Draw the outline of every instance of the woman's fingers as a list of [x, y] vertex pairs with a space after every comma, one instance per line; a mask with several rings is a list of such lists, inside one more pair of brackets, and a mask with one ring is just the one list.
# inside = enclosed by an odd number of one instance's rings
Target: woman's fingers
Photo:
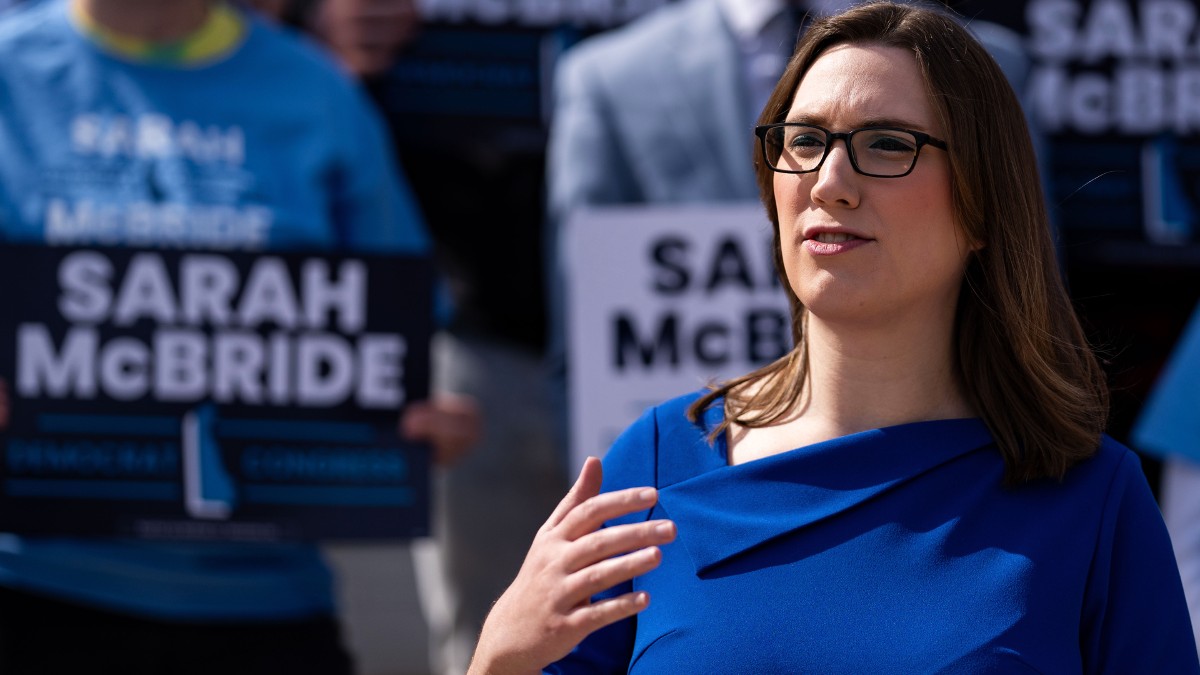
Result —
[[600, 561], [647, 547], [666, 544], [674, 540], [676, 532], [675, 524], [668, 520], [656, 520], [648, 522], [620, 525], [596, 531], [581, 537], [570, 545], [562, 558], [564, 569], [569, 573], [575, 572]]
[[481, 634], [472, 672], [502, 672], [535, 671], [561, 658], [591, 632], [642, 611], [650, 600], [644, 592], [629, 593], [592, 603], [592, 596], [653, 570], [662, 562], [662, 552], [658, 547], [675, 539], [675, 523], [663, 520], [617, 525], [601, 530], [607, 520], [652, 508], [658, 499], [656, 489], [641, 487], [600, 494], [603, 474], [599, 459], [587, 458], [576, 482], [537, 534], [517, 577], [493, 607]]
[[619, 557], [607, 559], [568, 575], [562, 588], [562, 595], [555, 599], [561, 611], [587, 604], [588, 600], [596, 594], [651, 571], [661, 563], [662, 554], [659, 548], [651, 546]]
[[645, 591], [637, 591], [584, 606], [578, 607], [567, 616], [567, 620], [571, 627], [588, 634], [606, 626], [634, 615], [648, 607], [650, 597]]
[[565, 539], [573, 541], [602, 527], [606, 521], [653, 507], [657, 500], [657, 490], [649, 487], [637, 487], [606, 493], [591, 497], [570, 509], [557, 526]]
[[570, 511], [590, 498], [599, 494], [603, 476], [601, 463], [599, 459], [594, 457], [586, 457], [578, 479], [564, 497], [546, 522], [545, 527], [555, 527], [563, 520]]

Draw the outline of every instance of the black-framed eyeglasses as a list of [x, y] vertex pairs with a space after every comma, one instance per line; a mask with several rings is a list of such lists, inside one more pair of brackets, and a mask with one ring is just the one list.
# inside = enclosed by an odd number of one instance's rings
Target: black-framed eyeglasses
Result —
[[929, 145], [945, 151], [948, 147], [945, 142], [922, 132], [898, 128], [874, 126], [856, 129], [843, 133], [836, 133], [818, 126], [799, 123], [777, 123], [755, 127], [766, 164], [776, 172], [799, 174], [817, 171], [831, 152], [834, 141], [841, 139], [845, 142], [853, 169], [860, 174], [871, 177], [896, 178], [908, 175], [914, 168], [923, 146]]

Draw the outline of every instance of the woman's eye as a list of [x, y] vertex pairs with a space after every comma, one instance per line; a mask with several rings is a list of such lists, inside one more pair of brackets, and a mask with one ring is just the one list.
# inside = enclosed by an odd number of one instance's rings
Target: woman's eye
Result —
[[914, 151], [915, 146], [912, 142], [899, 138], [886, 136], [874, 138], [868, 147], [874, 151], [904, 153], [910, 154]]
[[823, 144], [822, 140], [815, 136], [811, 135], [798, 135], [792, 139], [789, 145], [792, 147], [821, 147]]

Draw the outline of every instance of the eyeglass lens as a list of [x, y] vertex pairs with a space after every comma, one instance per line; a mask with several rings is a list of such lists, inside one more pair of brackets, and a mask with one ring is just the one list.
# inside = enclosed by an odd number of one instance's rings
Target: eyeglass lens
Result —
[[[852, 132], [849, 143], [853, 160], [860, 172], [880, 176], [899, 176], [909, 172], [918, 154], [919, 146], [917, 139], [911, 134], [901, 130], [889, 129], [863, 129]], [[771, 127], [765, 137], [768, 153], [775, 169], [786, 171], [803, 172], [815, 170], [825, 157], [830, 140], [826, 132], [820, 128], [804, 126]]]

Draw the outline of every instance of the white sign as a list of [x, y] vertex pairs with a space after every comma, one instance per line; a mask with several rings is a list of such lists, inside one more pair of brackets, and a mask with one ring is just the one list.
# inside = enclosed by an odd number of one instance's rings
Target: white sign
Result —
[[772, 256], [772, 230], [759, 203], [663, 207], [613, 207], [576, 212], [566, 224], [568, 377], [572, 471], [577, 472], [587, 455], [602, 456], [617, 436], [648, 407], [718, 380], [740, 375], [779, 357], [791, 347], [790, 321], [786, 299], [777, 279]]

